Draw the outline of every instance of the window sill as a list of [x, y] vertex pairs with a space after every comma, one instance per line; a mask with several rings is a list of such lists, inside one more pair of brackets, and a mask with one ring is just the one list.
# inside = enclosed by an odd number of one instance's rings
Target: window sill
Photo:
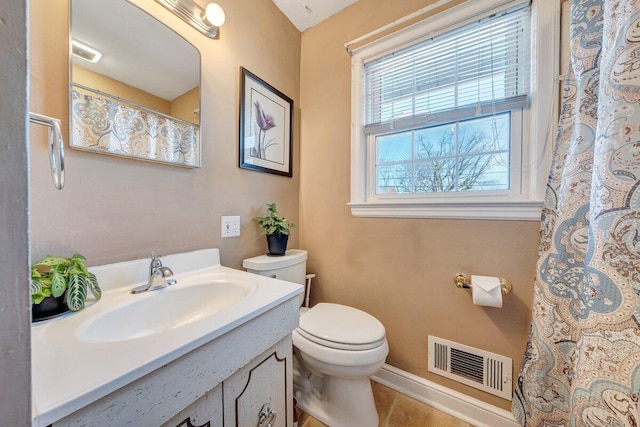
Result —
[[356, 217], [403, 218], [430, 218], [453, 219], [498, 220], [514, 220], [539, 221], [541, 217], [542, 200], [525, 201], [499, 202], [467, 202], [406, 203], [372, 202], [353, 202], [348, 204], [352, 211], [352, 215]]

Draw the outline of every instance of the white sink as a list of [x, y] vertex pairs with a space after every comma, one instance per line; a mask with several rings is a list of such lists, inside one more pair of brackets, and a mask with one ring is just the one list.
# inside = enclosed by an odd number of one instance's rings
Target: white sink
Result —
[[178, 283], [168, 287], [139, 294], [131, 294], [131, 289], [146, 282], [149, 268], [149, 258], [89, 268], [96, 275], [103, 291], [102, 299], [96, 302], [91, 300], [85, 309], [32, 325], [32, 426], [37, 427], [47, 426], [150, 373], [203, 345], [217, 339], [276, 307], [292, 301], [297, 320], [297, 302], [302, 286], [221, 266], [219, 251], [214, 248], [179, 254], [167, 255], [162, 263], [171, 268]]
[[181, 281], [169, 287], [131, 296], [128, 301], [90, 319], [81, 325], [76, 332], [78, 338], [88, 343], [105, 343], [129, 340], [148, 336], [184, 326], [208, 317], [237, 303], [255, 292], [258, 283], [254, 280], [233, 278], [201, 279], [188, 280], [194, 284]]

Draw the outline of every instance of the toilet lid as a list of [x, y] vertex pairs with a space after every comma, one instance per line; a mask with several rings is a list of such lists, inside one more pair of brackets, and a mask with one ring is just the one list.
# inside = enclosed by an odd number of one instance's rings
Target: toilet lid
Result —
[[319, 303], [299, 318], [300, 322], [298, 331], [301, 335], [318, 344], [333, 348], [353, 350], [364, 350], [374, 348], [382, 344], [385, 339], [385, 328], [375, 317], [355, 308], [338, 304], [326, 303]]

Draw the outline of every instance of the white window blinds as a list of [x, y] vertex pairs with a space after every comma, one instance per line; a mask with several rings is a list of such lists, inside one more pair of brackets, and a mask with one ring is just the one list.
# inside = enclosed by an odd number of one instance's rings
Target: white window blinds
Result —
[[414, 128], [422, 124], [429, 125], [525, 107], [528, 101], [529, 85], [529, 30], [530, 12], [527, 2], [515, 7], [398, 50], [365, 63], [363, 69], [363, 125], [365, 134], [377, 133]]

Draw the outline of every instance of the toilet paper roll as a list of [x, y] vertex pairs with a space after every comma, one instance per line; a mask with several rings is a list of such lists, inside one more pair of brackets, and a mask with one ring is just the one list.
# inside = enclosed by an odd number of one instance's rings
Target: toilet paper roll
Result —
[[476, 276], [472, 275], [471, 278], [473, 303], [476, 305], [501, 308], [502, 306], [502, 295], [499, 278], [490, 276]]

